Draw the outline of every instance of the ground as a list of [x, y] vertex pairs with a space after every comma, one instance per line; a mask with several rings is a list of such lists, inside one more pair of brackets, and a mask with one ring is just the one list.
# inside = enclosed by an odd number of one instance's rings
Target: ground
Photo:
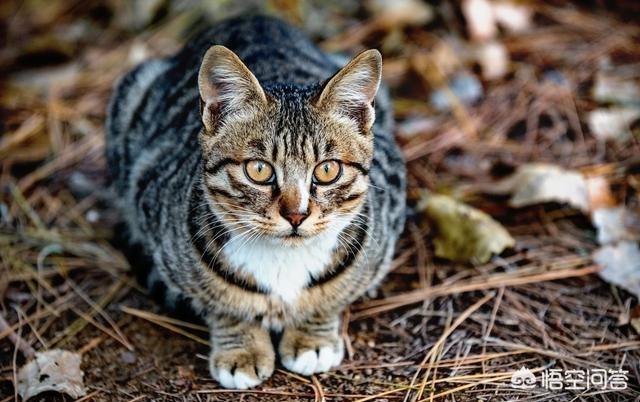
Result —
[[[503, 26], [488, 39], [473, 28], [465, 7], [474, 2], [437, 1], [431, 7], [417, 1], [326, 2], [274, 1], [241, 6], [233, 2], [153, 1], [25, 1], [0, 4], [4, 41], [0, 53], [0, 314], [0, 402], [14, 400], [13, 374], [34, 351], [58, 348], [80, 352], [88, 395], [81, 400], [113, 401], [392, 400], [467, 401], [633, 401], [640, 392], [640, 338], [630, 323], [639, 301], [631, 294], [600, 279], [591, 254], [599, 247], [589, 213], [559, 202], [514, 208], [506, 197], [487, 194], [495, 180], [530, 162], [545, 162], [605, 180], [616, 203], [637, 211], [640, 170], [638, 124], [628, 121], [629, 138], [603, 140], [589, 120], [590, 113], [617, 100], [594, 99], [593, 84], [604, 70], [627, 82], [614, 97], [634, 86], [640, 76], [640, 7], [634, 2], [572, 4], [563, 2], [520, 2], [533, 16], [524, 29]], [[398, 124], [397, 135], [408, 163], [410, 216], [394, 262], [394, 269], [377, 293], [358, 301], [345, 315], [343, 332], [348, 354], [339, 369], [305, 379], [279, 368], [271, 379], [253, 391], [221, 390], [208, 374], [206, 330], [164, 312], [134, 280], [127, 261], [115, 243], [118, 215], [105, 200], [104, 121], [106, 105], [116, 78], [141, 60], [175, 52], [186, 39], [208, 24], [245, 8], [275, 14], [305, 28], [326, 50], [352, 53], [367, 47], [381, 48], [385, 61], [384, 77], [392, 92]], [[448, 194], [489, 214], [506, 228], [517, 244], [484, 263], [452, 262], [435, 256], [433, 240], [439, 234], [415, 205], [425, 190]], [[539, 376], [545, 370], [628, 370], [626, 390], [548, 390], [539, 383], [534, 389], [518, 390], [509, 385], [512, 373], [524, 366]], [[488, 43], [507, 53], [507, 69], [492, 76], [480, 56]], [[467, 79], [461, 90], [437, 91], [462, 72]], [[71, 400], [65, 396], [49, 392], [32, 400]], [[501, 58], [492, 52], [491, 63]]]

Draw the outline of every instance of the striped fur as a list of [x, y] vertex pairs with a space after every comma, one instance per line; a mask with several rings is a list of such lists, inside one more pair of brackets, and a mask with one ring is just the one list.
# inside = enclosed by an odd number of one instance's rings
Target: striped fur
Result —
[[[146, 283], [151, 288], [164, 287], [168, 305], [184, 299], [211, 326], [211, 374], [225, 387], [247, 388], [258, 384], [273, 372], [276, 350], [286, 368], [306, 375], [327, 370], [341, 362], [343, 346], [338, 334], [340, 313], [345, 307], [380, 282], [388, 270], [396, 242], [404, 225], [405, 193], [405, 166], [392, 134], [393, 120], [389, 99], [383, 87], [376, 94], [379, 62], [371, 51], [342, 69], [336, 59], [321, 52], [302, 32], [269, 17], [245, 17], [224, 22], [203, 33], [174, 57], [145, 62], [121, 78], [111, 101], [107, 123], [107, 156], [118, 206], [129, 231], [129, 241], [142, 249], [154, 263]], [[244, 161], [248, 159], [267, 160], [275, 169], [274, 183], [258, 186], [246, 177]], [[341, 160], [342, 174], [333, 184], [319, 185], [311, 179], [315, 165], [324, 160]], [[298, 228], [292, 229], [283, 214], [299, 207], [310, 213]], [[272, 331], [281, 332], [280, 343], [274, 348], [269, 337]], [[239, 57], [219, 48], [205, 55], [212, 45], [223, 45]], [[361, 100], [375, 96], [375, 110]], [[215, 73], [223, 63], [227, 69], [221, 79]]]

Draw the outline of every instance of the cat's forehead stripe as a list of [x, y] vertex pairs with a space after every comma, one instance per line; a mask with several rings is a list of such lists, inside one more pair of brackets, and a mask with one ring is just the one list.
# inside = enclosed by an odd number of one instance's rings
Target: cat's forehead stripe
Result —
[[258, 139], [254, 139], [249, 142], [248, 146], [255, 149], [261, 153], [265, 154], [266, 150], [266, 146], [264, 140]]

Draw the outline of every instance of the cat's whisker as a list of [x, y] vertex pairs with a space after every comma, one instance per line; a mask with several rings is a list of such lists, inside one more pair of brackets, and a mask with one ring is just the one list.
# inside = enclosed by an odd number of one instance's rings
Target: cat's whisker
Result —
[[229, 245], [233, 243], [235, 241], [237, 241], [252, 235], [254, 233], [259, 232], [259, 228], [253, 227], [243, 232], [238, 234], [222, 246], [215, 255], [214, 260], [217, 260], [217, 256]]
[[370, 181], [368, 184], [368, 187], [370, 187], [378, 189], [384, 192], [387, 192], [387, 189], [384, 188], [379, 186], [373, 185]]
[[[233, 235], [230, 240], [225, 243], [216, 253], [209, 264], [209, 265], [214, 264], [217, 262], [218, 257], [223, 250], [228, 246], [239, 239], [251, 232], [256, 230], [256, 228], [252, 227], [239, 234], [234, 237]], [[211, 266], [208, 267], [211, 268]]]
[[251, 210], [251, 209], [237, 205], [237, 204], [228, 203], [216, 201], [215, 200], [214, 205], [223, 205], [230, 206], [234, 209], [247, 211], [251, 212], [255, 212]]
[[212, 209], [216, 212], [220, 212], [219, 211], [230, 213], [250, 213], [255, 214], [255, 211], [253, 211], [249, 209], [230, 205], [230, 207], [228, 208], [224, 206], [218, 205], [217, 204], [215, 209]]
[[348, 247], [347, 243], [339, 236], [337, 237], [338, 245], [340, 248], [341, 246], [345, 253], [350, 253], [351, 251]]
[[232, 217], [249, 218], [257, 218], [260, 216], [256, 214], [245, 213], [229, 212], [223, 212], [216, 215], [220, 215], [224, 217], [228, 216]]
[[354, 245], [358, 246], [360, 245], [359, 241], [351, 234], [345, 231], [342, 232], [338, 234], [340, 235], [337, 236], [344, 236], [348, 237], [347, 241], [351, 246], [353, 243], [357, 243]]
[[[193, 236], [191, 240], [193, 241], [195, 239], [199, 238], [202, 234], [208, 230], [211, 230], [221, 226], [224, 226], [225, 223], [220, 220], [212, 222], [209, 222], [200, 228], [197, 233]], [[205, 218], [202, 218], [198, 221], [206, 220], [204, 219], [209, 218], [212, 216], [218, 218], [220, 218], [213, 213], [209, 215], [205, 213]], [[247, 223], [251, 223], [251, 221], [247, 219]]]
[[[364, 222], [357, 217], [355, 219], [351, 219], [347, 222], [354, 224], [364, 231], [371, 240], [375, 242], [377, 247], [381, 247], [378, 241], [374, 236], [370, 229], [364, 226]], [[359, 240], [355, 238], [349, 233], [343, 230], [340, 234], [341, 235], [349, 236], [353, 241], [357, 243], [357, 247], [363, 250], [367, 263], [370, 263], [368, 254], [366, 252], [367, 248], [363, 246]], [[340, 216], [336, 221], [340, 221], [340, 218], [345, 218]]]
[[210, 246], [214, 244], [216, 240], [223, 236], [232, 232], [233, 230], [249, 228], [250, 227], [249, 223], [244, 225], [240, 226], [237, 228], [226, 228], [221, 232], [211, 239], [209, 241], [205, 246], [201, 259], [208, 250]]
[[238, 250], [240, 250], [244, 247], [250, 245], [251, 245], [252, 242], [260, 238], [262, 235], [261, 231], [257, 230], [259, 231], [255, 231], [252, 235], [248, 236], [248, 240], [247, 240], [242, 244], [239, 247], [238, 245]]
[[[348, 221], [358, 226], [362, 230], [375, 242], [377, 247], [380, 247], [380, 244], [378, 240], [375, 236], [371, 229], [364, 225], [367, 223], [364, 219], [369, 217], [363, 214], [358, 215], [353, 217]], [[341, 218], [346, 218], [343, 216], [338, 215], [338, 220]]]
[[223, 231], [211, 239], [207, 242], [204, 248], [201, 256], [200, 259], [201, 260], [203, 259], [205, 254], [209, 251], [209, 247], [210, 247], [215, 244], [215, 241], [219, 238], [227, 234], [231, 233], [232, 229], [228, 229]]
[[[363, 247], [360, 241], [349, 234], [345, 232], [343, 232], [339, 234], [342, 235], [348, 235], [355, 243], [356, 244], [352, 246], [355, 248], [356, 252], [355, 254], [357, 255], [357, 250], [362, 250], [362, 252], [365, 258], [367, 265], [370, 265], [369, 254], [368, 256], [367, 249]], [[353, 244], [350, 241], [349, 244]]]
[[[354, 246], [348, 241], [342, 238], [341, 234], [339, 234], [337, 238], [338, 240], [343, 246], [345, 250], [345, 252], [349, 254], [354, 253]], [[357, 251], [357, 249], [355, 249], [356, 253]]]
[[227, 214], [223, 215], [224, 219], [228, 220], [248, 222], [254, 224], [258, 224], [271, 227], [277, 225], [273, 222], [262, 219], [257, 215], [252, 215], [246, 214], [242, 215], [238, 214]]
[[222, 222], [217, 221], [215, 222], [209, 222], [198, 230], [198, 232], [191, 237], [190, 241], [194, 241], [205, 235], [207, 231], [214, 230], [219, 227], [224, 227], [224, 223]]

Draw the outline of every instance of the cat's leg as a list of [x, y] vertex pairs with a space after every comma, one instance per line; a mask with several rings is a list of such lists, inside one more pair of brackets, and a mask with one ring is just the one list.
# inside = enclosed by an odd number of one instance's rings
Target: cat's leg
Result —
[[339, 315], [324, 317], [313, 317], [302, 324], [294, 327], [285, 327], [279, 347], [280, 358], [282, 363], [288, 370], [305, 375], [316, 373], [325, 372], [339, 365], [344, 355], [344, 344], [339, 334], [340, 320]]
[[213, 377], [225, 388], [244, 389], [256, 386], [271, 376], [274, 370], [275, 354], [269, 332], [255, 322], [248, 322], [226, 317], [208, 318], [211, 335], [210, 371]]

